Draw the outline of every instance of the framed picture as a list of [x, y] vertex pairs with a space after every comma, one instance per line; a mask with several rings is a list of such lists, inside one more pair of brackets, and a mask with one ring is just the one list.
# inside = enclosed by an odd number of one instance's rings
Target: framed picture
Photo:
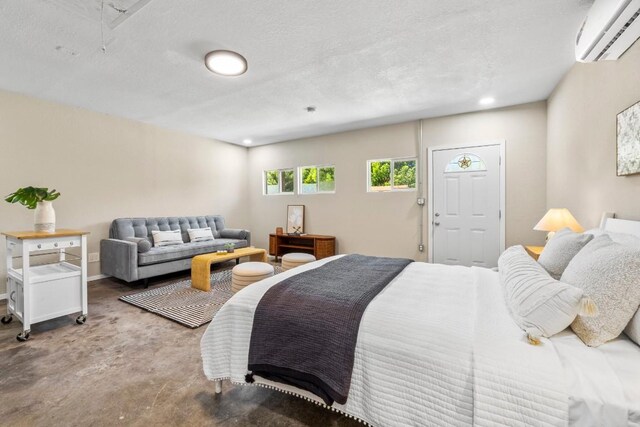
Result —
[[617, 116], [617, 143], [616, 147], [617, 157], [617, 175], [622, 176], [631, 175], [640, 173], [640, 101], [619, 113]]
[[286, 232], [289, 234], [304, 234], [304, 205], [287, 205], [287, 223]]

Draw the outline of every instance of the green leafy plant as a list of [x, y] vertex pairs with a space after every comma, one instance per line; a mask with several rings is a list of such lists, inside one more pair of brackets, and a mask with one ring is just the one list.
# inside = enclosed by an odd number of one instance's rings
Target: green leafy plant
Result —
[[62, 194], [54, 189], [50, 191], [48, 188], [38, 188], [30, 186], [24, 188], [20, 188], [13, 193], [5, 197], [5, 201], [9, 203], [19, 203], [25, 206], [29, 209], [35, 209], [38, 202], [56, 200]]
[[235, 247], [235, 244], [233, 243], [226, 243], [224, 246], [227, 251], [228, 252], [230, 253], [234, 251]]

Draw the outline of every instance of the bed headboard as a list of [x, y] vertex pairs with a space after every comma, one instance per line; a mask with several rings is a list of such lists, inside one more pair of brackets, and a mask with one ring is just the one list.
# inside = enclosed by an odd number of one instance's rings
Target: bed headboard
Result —
[[640, 221], [626, 220], [614, 218], [603, 218], [601, 225], [601, 228], [606, 231], [629, 234], [640, 238]]

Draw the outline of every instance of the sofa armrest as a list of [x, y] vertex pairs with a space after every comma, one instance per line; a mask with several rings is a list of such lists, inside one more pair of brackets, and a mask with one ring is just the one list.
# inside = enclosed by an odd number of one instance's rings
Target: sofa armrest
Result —
[[232, 229], [226, 228], [220, 231], [220, 237], [225, 238], [242, 240], [246, 240], [249, 246], [251, 242], [251, 236], [249, 230], [239, 229]]
[[112, 276], [125, 281], [130, 282], [138, 280], [138, 270], [137, 265], [138, 245], [134, 242], [115, 239], [104, 239], [100, 241], [101, 263], [101, 273], [107, 275]]

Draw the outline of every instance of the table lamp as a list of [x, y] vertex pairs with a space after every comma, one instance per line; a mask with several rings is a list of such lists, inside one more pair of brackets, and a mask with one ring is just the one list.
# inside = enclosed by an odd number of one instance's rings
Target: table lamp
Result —
[[581, 226], [569, 211], [567, 208], [553, 208], [548, 210], [548, 211], [539, 222], [535, 225], [534, 230], [543, 231], [548, 231], [547, 240], [549, 240], [555, 233], [557, 231], [567, 227], [576, 232], [580, 232], [584, 231], [583, 227]]

